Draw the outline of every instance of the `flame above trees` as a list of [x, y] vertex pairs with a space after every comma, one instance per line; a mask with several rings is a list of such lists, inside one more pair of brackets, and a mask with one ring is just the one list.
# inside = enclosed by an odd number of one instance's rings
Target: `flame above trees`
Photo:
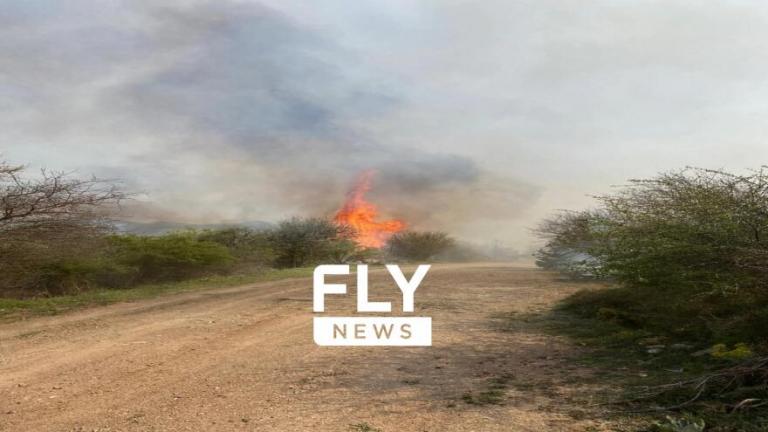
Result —
[[360, 246], [376, 248], [381, 248], [392, 235], [403, 230], [407, 226], [404, 222], [396, 219], [380, 221], [376, 221], [379, 211], [375, 205], [365, 200], [365, 194], [370, 190], [374, 171], [368, 170], [360, 174], [353, 187], [349, 192], [344, 204], [334, 217], [334, 222], [351, 226], [356, 231], [355, 240]]

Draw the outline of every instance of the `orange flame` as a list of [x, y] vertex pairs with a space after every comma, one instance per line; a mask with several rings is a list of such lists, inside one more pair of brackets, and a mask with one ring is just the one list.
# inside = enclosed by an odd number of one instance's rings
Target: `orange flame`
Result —
[[381, 248], [393, 234], [403, 230], [407, 224], [397, 219], [381, 221], [376, 221], [378, 210], [375, 205], [365, 200], [364, 196], [370, 189], [374, 172], [369, 170], [361, 173], [354, 186], [349, 192], [344, 204], [334, 217], [335, 222], [348, 225], [354, 228], [356, 232], [355, 240], [360, 246], [376, 248]]

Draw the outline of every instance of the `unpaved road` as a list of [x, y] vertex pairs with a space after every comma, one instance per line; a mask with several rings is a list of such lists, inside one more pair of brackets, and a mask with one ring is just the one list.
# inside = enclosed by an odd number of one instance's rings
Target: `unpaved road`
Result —
[[[498, 313], [542, 311], [577, 288], [536, 269], [488, 264], [434, 266], [416, 293], [416, 314], [433, 317], [433, 347], [317, 347], [312, 340], [311, 279], [296, 279], [175, 295], [0, 325], [0, 431], [365, 431], [367, 426], [384, 431], [561, 431], [610, 430], [610, 424], [574, 412], [584, 408], [568, 402], [573, 394], [587, 394], [593, 390], [579, 379], [594, 373], [574, 367], [568, 360], [576, 351], [567, 341], [529, 329], [500, 330]], [[371, 272], [371, 300], [396, 300], [400, 292], [384, 271]], [[352, 312], [354, 297], [328, 296], [326, 313]], [[495, 393], [499, 404], [466, 403], [465, 398], [480, 398], [502, 380], [505, 388]], [[399, 300], [394, 302], [393, 311], [400, 310]]]

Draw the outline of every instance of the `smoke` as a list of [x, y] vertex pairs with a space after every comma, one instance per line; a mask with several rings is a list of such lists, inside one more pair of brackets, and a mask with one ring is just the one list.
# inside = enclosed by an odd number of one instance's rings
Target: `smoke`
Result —
[[116, 172], [146, 195], [146, 200], [132, 207], [134, 218], [170, 218], [204, 222], [271, 219], [292, 215], [330, 215], [339, 207], [351, 182], [363, 169], [376, 171], [369, 197], [388, 216], [402, 218], [415, 228], [440, 229], [467, 235], [488, 235], [481, 230], [519, 215], [536, 199], [539, 190], [523, 181], [495, 176], [467, 156], [445, 154], [432, 142], [426, 151], [394, 143], [369, 131], [365, 126], [373, 119], [398, 112], [408, 102], [396, 77], [387, 76], [366, 65], [363, 55], [324, 37], [322, 30], [298, 23], [284, 14], [255, 3], [212, 1], [168, 3], [158, 6], [142, 2], [114, 3], [61, 8], [42, 14], [40, 4], [17, 5], [2, 20], [17, 23], [0, 30], [0, 53], [5, 81], [16, 104], [16, 132], [3, 140], [23, 138], [27, 144], [54, 143], [71, 155], [61, 160], [80, 170], [113, 177]]

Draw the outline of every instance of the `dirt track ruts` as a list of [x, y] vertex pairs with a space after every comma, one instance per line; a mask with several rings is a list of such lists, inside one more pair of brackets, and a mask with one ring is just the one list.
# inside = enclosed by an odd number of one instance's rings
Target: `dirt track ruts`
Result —
[[[499, 313], [543, 311], [577, 288], [536, 269], [492, 264], [434, 266], [416, 293], [416, 314], [433, 317], [433, 347], [417, 348], [385, 347], [317, 347], [312, 340], [311, 279], [306, 278], [165, 296], [157, 299], [93, 308], [59, 316], [38, 318], [0, 325], [0, 431], [350, 431], [350, 425], [364, 423], [384, 431], [555, 431], [610, 430], [609, 423], [570, 416], [569, 395], [591, 391], [573, 377], [590, 375], [569, 361], [576, 350], [565, 340], [531, 330], [501, 331], [496, 324]], [[487, 389], [489, 381], [502, 376], [509, 380], [500, 405], [465, 403], [462, 395], [478, 395]], [[385, 271], [371, 272], [371, 300], [398, 300], [399, 292]], [[354, 296], [327, 298], [327, 313], [353, 311]], [[399, 301], [394, 301], [393, 311], [399, 311]]]

